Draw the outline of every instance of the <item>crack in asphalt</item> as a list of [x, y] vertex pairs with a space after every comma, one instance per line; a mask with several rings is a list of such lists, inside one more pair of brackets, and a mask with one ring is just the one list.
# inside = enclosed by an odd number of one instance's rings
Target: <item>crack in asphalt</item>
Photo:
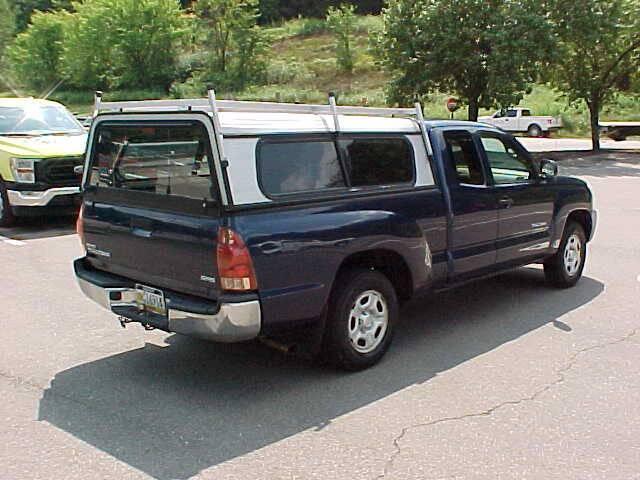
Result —
[[34, 389], [39, 391], [43, 391], [47, 387], [43, 387], [31, 381], [18, 376], [16, 376], [0, 370], [0, 377], [14, 384], [22, 386], [27, 388]]
[[400, 441], [411, 431], [418, 429], [431, 427], [439, 424], [464, 420], [471, 418], [486, 417], [490, 416], [495, 412], [507, 406], [517, 406], [523, 403], [533, 401], [556, 386], [565, 381], [565, 374], [575, 366], [579, 356], [594, 350], [601, 349], [627, 341], [636, 335], [640, 331], [639, 327], [621, 338], [611, 341], [586, 347], [575, 352], [570, 356], [566, 365], [555, 372], [556, 380], [540, 388], [530, 395], [514, 400], [508, 400], [481, 411], [457, 416], [441, 418], [427, 422], [414, 424], [403, 428], [399, 435], [394, 438], [393, 445], [395, 450], [386, 462], [383, 472], [374, 478], [378, 480], [384, 479], [388, 474], [391, 467], [401, 452]]
[[[375, 477], [378, 480], [384, 479], [389, 473], [390, 469], [402, 450], [400, 443], [409, 432], [418, 429], [431, 427], [439, 424], [459, 421], [471, 418], [489, 417], [495, 412], [507, 406], [515, 406], [532, 401], [565, 381], [565, 374], [574, 367], [580, 356], [591, 351], [604, 348], [627, 341], [640, 332], [639, 327], [626, 335], [615, 340], [594, 345], [578, 350], [572, 354], [566, 364], [555, 372], [556, 380], [543, 386], [530, 395], [514, 400], [507, 400], [482, 411], [456, 416], [441, 418], [427, 422], [414, 424], [403, 428], [399, 435], [394, 438], [393, 445], [395, 450], [386, 462], [383, 472]], [[30, 380], [0, 370], [0, 377], [10, 382], [24, 387], [42, 392], [51, 388], [47, 386], [44, 387]], [[83, 406], [87, 408], [91, 407], [90, 403], [70, 396], [51, 392], [54, 396]], [[127, 418], [122, 412], [112, 411], [117, 415]], [[111, 409], [103, 409], [107, 412]], [[149, 430], [147, 427], [142, 429]]]

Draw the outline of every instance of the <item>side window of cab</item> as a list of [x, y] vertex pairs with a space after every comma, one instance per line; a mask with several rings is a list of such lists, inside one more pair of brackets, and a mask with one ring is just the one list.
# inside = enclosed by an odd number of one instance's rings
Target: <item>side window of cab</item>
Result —
[[455, 172], [455, 177], [459, 185], [472, 185], [477, 186], [486, 185], [486, 181], [481, 158], [475, 144], [471, 133], [464, 131], [452, 131], [444, 133], [444, 137], [451, 165]]
[[502, 136], [493, 133], [483, 132], [480, 136], [481, 143], [486, 154], [487, 161], [495, 184], [505, 184], [524, 183], [529, 182], [535, 178], [536, 172], [533, 162], [518, 149], [514, 141]]

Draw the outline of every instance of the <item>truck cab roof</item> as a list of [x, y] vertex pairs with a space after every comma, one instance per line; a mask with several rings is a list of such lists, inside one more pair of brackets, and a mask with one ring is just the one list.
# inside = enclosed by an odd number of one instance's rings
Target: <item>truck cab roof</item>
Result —
[[428, 120], [424, 122], [427, 128], [427, 129], [442, 128], [455, 128], [455, 127], [467, 129], [472, 128], [481, 128], [487, 130], [491, 130], [500, 131], [500, 130], [492, 126], [485, 123], [468, 121], [458, 120]]

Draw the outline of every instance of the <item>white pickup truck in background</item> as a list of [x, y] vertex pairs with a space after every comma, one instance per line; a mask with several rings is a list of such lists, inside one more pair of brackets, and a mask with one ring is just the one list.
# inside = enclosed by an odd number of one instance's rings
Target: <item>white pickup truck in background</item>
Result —
[[531, 137], [538, 137], [545, 136], [549, 133], [562, 127], [562, 122], [560, 118], [556, 118], [549, 116], [533, 116], [530, 109], [517, 107], [519, 108], [502, 109], [491, 116], [478, 117], [478, 121], [492, 125], [512, 133], [526, 133]]

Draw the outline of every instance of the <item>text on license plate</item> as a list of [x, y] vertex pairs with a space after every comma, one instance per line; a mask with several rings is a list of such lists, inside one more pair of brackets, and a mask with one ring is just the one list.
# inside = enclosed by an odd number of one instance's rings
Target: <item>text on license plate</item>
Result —
[[162, 291], [154, 288], [141, 285], [136, 285], [137, 295], [137, 301], [138, 307], [142, 310], [160, 315], [166, 315], [166, 305], [164, 295]]

